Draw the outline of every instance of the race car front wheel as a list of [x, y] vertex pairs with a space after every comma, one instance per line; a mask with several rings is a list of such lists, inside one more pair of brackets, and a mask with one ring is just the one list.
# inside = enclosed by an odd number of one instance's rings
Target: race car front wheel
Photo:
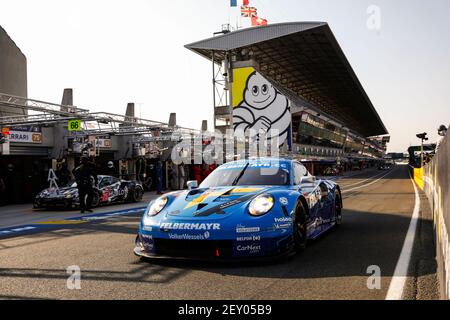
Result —
[[307, 218], [306, 211], [302, 203], [299, 202], [296, 209], [295, 213], [294, 222], [294, 245], [296, 252], [300, 252], [306, 248], [307, 236]]

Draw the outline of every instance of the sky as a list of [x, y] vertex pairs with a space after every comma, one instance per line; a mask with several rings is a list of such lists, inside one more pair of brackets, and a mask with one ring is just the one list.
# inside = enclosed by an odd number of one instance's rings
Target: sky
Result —
[[[177, 0], [165, 1], [143, 0], [0, 0], [0, 23], [26, 56], [28, 64], [28, 97], [36, 99], [60, 103], [64, 88], [74, 88], [74, 105], [94, 111], [105, 111], [124, 114], [128, 102], [136, 102], [137, 116], [167, 122], [170, 112], [176, 112], [178, 125], [200, 129], [202, 119], [207, 120], [212, 131], [213, 106], [210, 62], [185, 48], [186, 44], [210, 37], [222, 24], [234, 21], [228, 0]], [[321, 21], [328, 22], [350, 63], [391, 135], [390, 152], [402, 152], [419, 141], [414, 134], [427, 131], [431, 141], [436, 141], [438, 125], [450, 123], [450, 18], [450, 0], [250, 0], [250, 5], [257, 7], [259, 16], [268, 19], [269, 23], [300, 21]]]

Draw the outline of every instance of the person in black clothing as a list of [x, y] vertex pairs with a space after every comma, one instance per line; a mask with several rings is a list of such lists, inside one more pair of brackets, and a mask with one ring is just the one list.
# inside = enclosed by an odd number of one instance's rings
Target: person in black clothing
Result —
[[66, 162], [65, 161], [61, 163], [58, 170], [56, 174], [57, 176], [59, 181], [59, 185], [63, 187], [68, 185], [71, 179], [71, 175]]
[[117, 177], [118, 175], [116, 170], [114, 166], [114, 163], [111, 161], [110, 160], [107, 164], [107, 167], [105, 173], [110, 176]]
[[74, 169], [73, 172], [77, 185], [80, 204], [81, 213], [84, 213], [85, 211], [92, 212], [91, 207], [92, 200], [94, 193], [94, 191], [92, 183], [92, 179], [94, 179], [95, 185], [98, 185], [98, 179], [95, 168], [94, 163], [90, 162], [88, 157], [84, 156], [81, 159], [81, 165]]

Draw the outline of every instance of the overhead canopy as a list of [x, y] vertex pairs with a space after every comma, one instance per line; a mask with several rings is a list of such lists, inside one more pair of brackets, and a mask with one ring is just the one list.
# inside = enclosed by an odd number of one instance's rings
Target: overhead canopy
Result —
[[238, 60], [250, 59], [256, 62], [255, 68], [291, 99], [293, 103], [304, 101], [308, 102], [318, 110], [341, 122], [350, 129], [366, 137], [388, 134], [387, 130], [332, 33], [327, 23], [321, 22], [296, 22], [291, 23], [274, 24], [262, 27], [247, 28], [186, 45], [185, 47], [211, 60], [214, 53], [214, 60], [221, 63], [228, 54], [235, 55]]

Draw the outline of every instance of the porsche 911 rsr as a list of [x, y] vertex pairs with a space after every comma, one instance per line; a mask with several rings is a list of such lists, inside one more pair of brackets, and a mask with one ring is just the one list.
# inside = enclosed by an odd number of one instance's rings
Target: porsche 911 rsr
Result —
[[153, 258], [162, 257], [204, 259], [241, 259], [276, 256], [301, 250], [305, 248], [307, 240], [316, 238], [342, 222], [342, 198], [339, 186], [334, 181], [320, 180], [310, 175], [304, 166], [295, 160], [268, 158], [262, 158], [253, 160], [242, 160], [223, 164], [208, 176], [198, 188], [193, 181], [189, 182], [190, 189], [166, 194], [151, 202], [143, 215], [136, 240], [134, 253], [140, 257]]
[[[99, 175], [98, 178], [99, 183], [98, 188], [94, 186], [94, 195], [92, 201], [92, 207], [96, 207], [102, 205], [114, 203], [133, 202], [141, 201], [143, 196], [144, 191], [142, 185], [136, 181], [122, 180], [111, 176]], [[67, 186], [59, 188], [48, 188], [40, 192], [35, 198], [33, 206], [35, 209], [52, 207], [75, 208], [79, 207], [80, 203], [76, 182], [72, 182]]]

